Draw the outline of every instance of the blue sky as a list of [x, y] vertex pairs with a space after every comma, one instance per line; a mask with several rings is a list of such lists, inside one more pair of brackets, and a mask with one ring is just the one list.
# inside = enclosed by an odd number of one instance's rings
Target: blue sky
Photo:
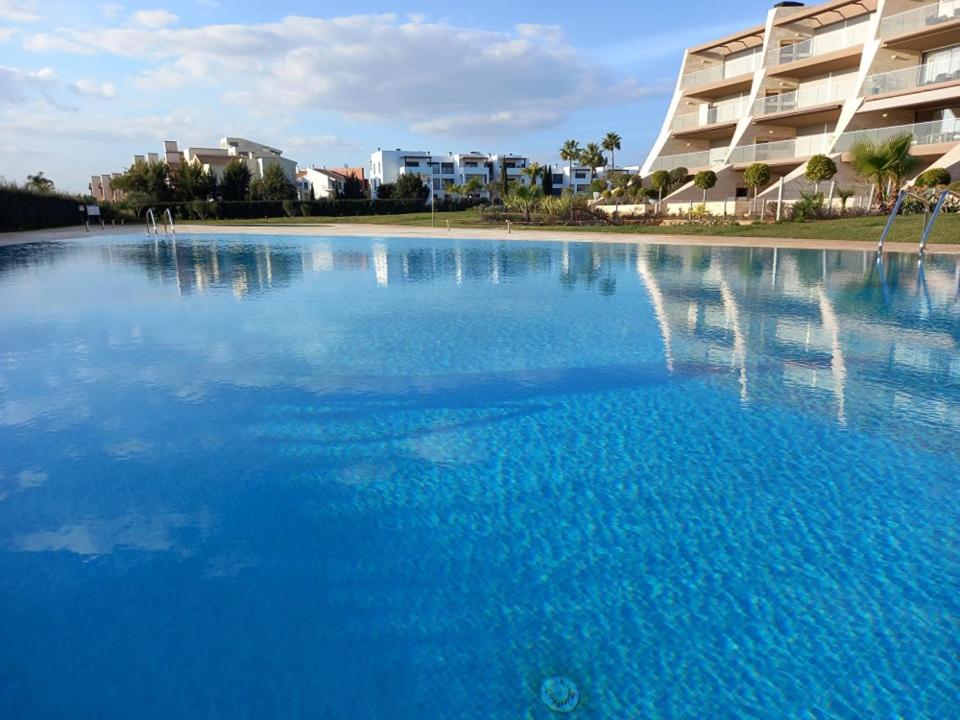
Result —
[[717, 0], [532, 3], [498, 0], [470, 3], [431, 1], [306, 3], [210, 0], [135, 2], [81, 2], [61, 0], [0, 0], [0, 176], [22, 182], [27, 174], [42, 170], [63, 190], [84, 191], [91, 175], [124, 169], [135, 154], [161, 150], [163, 139], [177, 139], [182, 145], [211, 146], [228, 134], [276, 145], [302, 164], [366, 164], [376, 147], [404, 147], [441, 153], [469, 150], [525, 153], [543, 162], [557, 162], [557, 149], [564, 139], [597, 140], [612, 129], [624, 137], [618, 163], [639, 164], [657, 135], [685, 47], [763, 21], [771, 0]]

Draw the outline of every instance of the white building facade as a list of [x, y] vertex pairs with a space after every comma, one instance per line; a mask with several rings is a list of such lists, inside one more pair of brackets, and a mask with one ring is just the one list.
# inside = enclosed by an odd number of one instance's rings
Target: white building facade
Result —
[[397, 149], [389, 151], [379, 149], [370, 156], [370, 188], [372, 196], [376, 198], [379, 187], [384, 184], [394, 184], [402, 175], [417, 174], [430, 189], [432, 196], [444, 197], [449, 194], [448, 189], [452, 186], [463, 186], [474, 181], [483, 187], [500, 182], [501, 173], [506, 172], [509, 180], [522, 183], [530, 182], [523, 170], [530, 165], [527, 157], [512, 154], [494, 155], [478, 152], [451, 153], [447, 155], [436, 155], [423, 151]]
[[[861, 202], [869, 202], [873, 189], [852, 172], [848, 152], [859, 139], [878, 141], [900, 134], [912, 135], [918, 174], [929, 167], [942, 167], [957, 176], [960, 168], [960, 0], [833, 0], [819, 4], [779, 3], [769, 11], [764, 23], [687, 50], [662, 130], [640, 173], [648, 177], [653, 171], [686, 168], [690, 174], [712, 168], [719, 176], [707, 208], [712, 212], [748, 204], [751, 192], [744, 186], [743, 171], [755, 161], [770, 165], [773, 181], [759, 193], [762, 200], [795, 200], [809, 186], [804, 177], [807, 162], [813, 155], [826, 154], [835, 160], [840, 170], [831, 186], [855, 191]], [[701, 192], [688, 183], [665, 198], [666, 210], [678, 211], [702, 200]]]

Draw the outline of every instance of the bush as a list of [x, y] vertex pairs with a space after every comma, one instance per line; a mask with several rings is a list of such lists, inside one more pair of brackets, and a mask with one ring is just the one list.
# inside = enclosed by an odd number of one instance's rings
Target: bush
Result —
[[919, 175], [915, 182], [915, 186], [923, 188], [950, 185], [951, 181], [951, 175], [946, 169], [940, 168], [930, 168]]
[[305, 202], [300, 205], [300, 214], [305, 217], [312, 216], [313, 212], [313, 208], [310, 202]]
[[821, 193], [801, 193], [801, 200], [794, 203], [791, 209], [791, 219], [795, 222], [805, 222], [806, 220], [823, 218], [826, 213], [824, 202], [824, 195]]
[[282, 207], [284, 215], [288, 217], [293, 217], [299, 214], [299, 206], [294, 200], [290, 199], [286, 199], [282, 201]]

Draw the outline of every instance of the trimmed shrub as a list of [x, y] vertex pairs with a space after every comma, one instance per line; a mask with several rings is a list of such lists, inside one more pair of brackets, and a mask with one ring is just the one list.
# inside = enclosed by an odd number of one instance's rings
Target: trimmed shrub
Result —
[[946, 169], [940, 168], [930, 168], [919, 175], [915, 181], [915, 185], [922, 188], [951, 185], [951, 175]]
[[832, 158], [822, 154], [812, 156], [808, 161], [805, 170], [805, 176], [808, 181], [813, 183], [818, 186], [820, 182], [828, 181], [834, 177], [838, 170], [836, 163]]

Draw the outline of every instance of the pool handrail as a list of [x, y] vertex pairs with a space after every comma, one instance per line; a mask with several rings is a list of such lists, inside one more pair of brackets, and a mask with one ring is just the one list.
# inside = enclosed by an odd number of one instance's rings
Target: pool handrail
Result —
[[921, 236], [919, 249], [921, 262], [925, 253], [926, 247], [930, 234], [932, 233], [933, 227], [941, 212], [944, 204], [949, 196], [960, 198], [960, 193], [950, 189], [944, 189], [941, 193], [930, 217], [925, 226]]
[[164, 222], [165, 234], [168, 232], [168, 220], [170, 231], [175, 237], [176, 231], [174, 220], [170, 208], [166, 208], [162, 216], [163, 222]]
[[[882, 253], [884, 248], [885, 242], [893, 226], [893, 224], [905, 200], [909, 197], [911, 197], [923, 203], [928, 210], [933, 201], [929, 198], [914, 191], [909, 189], [903, 189], [899, 193], [896, 201], [891, 211], [887, 222], [879, 240], [877, 253]], [[927, 229], [933, 227], [929, 223], [925, 223], [924, 230], [921, 240], [921, 253], [925, 244], [925, 239], [928, 234]], [[937, 202], [937, 209], [931, 220], [935, 219], [943, 200], [943, 194]], [[945, 191], [945, 193], [952, 191]]]
[[148, 208], [146, 214], [146, 218], [147, 232], [148, 236], [151, 232], [151, 224], [152, 226], [153, 234], [158, 236], [158, 229], [157, 224], [154, 213], [152, 208]]

